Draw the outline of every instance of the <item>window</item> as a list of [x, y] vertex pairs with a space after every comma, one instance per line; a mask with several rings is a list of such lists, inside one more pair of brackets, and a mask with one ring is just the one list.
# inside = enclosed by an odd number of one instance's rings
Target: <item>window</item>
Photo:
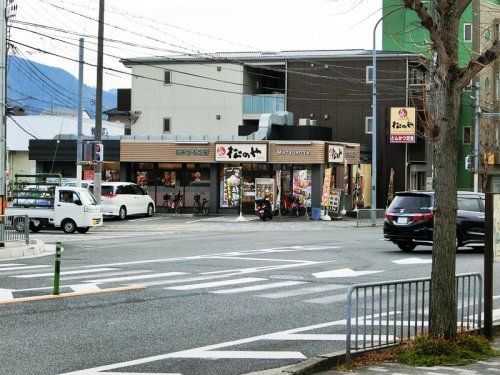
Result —
[[463, 144], [471, 144], [471, 127], [469, 126], [463, 128]]
[[366, 69], [366, 83], [372, 83], [373, 81], [373, 66], [367, 66]]
[[465, 23], [464, 26], [464, 42], [472, 42], [472, 24], [470, 23]]
[[163, 121], [163, 133], [166, 134], [171, 132], [170, 121], [172, 119], [168, 118], [164, 118]]
[[480, 212], [479, 199], [477, 198], [472, 198], [458, 197], [458, 210], [465, 211], [467, 211]]
[[171, 84], [171, 71], [169, 70], [164, 70], [164, 84]]
[[489, 77], [486, 77], [484, 81], [484, 87], [486, 94], [489, 94], [490, 90], [490, 82]]
[[368, 134], [372, 134], [373, 132], [373, 124], [372, 117], [365, 117], [365, 133]]

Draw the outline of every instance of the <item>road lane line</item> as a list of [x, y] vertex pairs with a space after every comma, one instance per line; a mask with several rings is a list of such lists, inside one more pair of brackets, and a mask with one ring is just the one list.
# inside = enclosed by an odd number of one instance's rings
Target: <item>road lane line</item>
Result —
[[0, 272], [4, 271], [21, 270], [32, 269], [43, 268], [47, 268], [50, 266], [46, 265], [37, 265], [33, 266], [28, 266], [14, 267], [0, 268]]
[[184, 290], [191, 290], [211, 288], [222, 286], [239, 284], [250, 283], [267, 280], [263, 278], [240, 278], [238, 279], [234, 279], [212, 282], [202, 283], [183, 285], [182, 286], [168, 287], [163, 289], [179, 290], [181, 291]]
[[342, 289], [347, 289], [346, 285], [335, 284], [331, 285], [322, 285], [313, 287], [305, 288], [290, 290], [258, 295], [258, 297], [262, 297], [272, 299], [276, 299], [285, 298], [303, 295], [317, 293]]
[[76, 284], [72, 285], [69, 285], [69, 286], [74, 292], [78, 293], [82, 293], [95, 291], [99, 291], [102, 289], [95, 284]]
[[248, 292], [262, 290], [275, 288], [279, 288], [303, 284], [307, 282], [295, 281], [287, 281], [283, 282], [280, 282], [264, 284], [253, 286], [221, 290], [210, 292], [217, 294], [232, 294]]
[[130, 276], [110, 278], [98, 279], [91, 280], [86, 282], [100, 284], [98, 283], [117, 282], [146, 279], [168, 277], [181, 275], [185, 275], [187, 273], [181, 272], [168, 272], [164, 273], [159, 273], [142, 275]]
[[[133, 270], [129, 271], [122, 271], [99, 274], [99, 277], [106, 277], [117, 276], [128, 275], [141, 274], [145, 274], [149, 272], [153, 272], [150, 270]], [[65, 281], [83, 279], [94, 278], [97, 276], [94, 274], [87, 275], [89, 274], [85, 275], [71, 276], [65, 277], [61, 277], [61, 280]]]
[[175, 357], [170, 358], [180, 358], [203, 359], [304, 359], [308, 358], [300, 352], [296, 351], [295, 352], [289, 351], [206, 351], [200, 350], [202, 351], [186, 351]]
[[[70, 275], [86, 273], [92, 273], [103, 272], [107, 271], [120, 270], [117, 268], [98, 268], [89, 270], [82, 269], [84, 270], [64, 271], [60, 272], [60, 275]], [[42, 273], [38, 274], [34, 274], [20, 275], [13, 276], [11, 277], [18, 278], [24, 278], [22, 279], [31, 278], [36, 278], [51, 277], [55, 274], [53, 273]]]
[[13, 295], [12, 290], [8, 289], [4, 289], [0, 288], [0, 299], [1, 301], [6, 300], [11, 300], [13, 299]]

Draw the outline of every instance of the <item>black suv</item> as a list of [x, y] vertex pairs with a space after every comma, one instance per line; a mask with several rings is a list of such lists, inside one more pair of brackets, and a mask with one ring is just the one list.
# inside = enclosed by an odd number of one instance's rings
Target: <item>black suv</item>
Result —
[[[411, 251], [418, 245], [432, 245], [433, 227], [433, 218], [434, 192], [424, 191], [413, 191], [409, 192], [399, 192], [395, 194], [395, 198], [386, 211], [384, 223], [384, 238], [396, 244], [403, 251]], [[484, 247], [485, 196], [481, 193], [465, 192], [457, 192], [458, 201], [457, 220], [457, 248], [465, 245], [470, 246], [479, 246]]]

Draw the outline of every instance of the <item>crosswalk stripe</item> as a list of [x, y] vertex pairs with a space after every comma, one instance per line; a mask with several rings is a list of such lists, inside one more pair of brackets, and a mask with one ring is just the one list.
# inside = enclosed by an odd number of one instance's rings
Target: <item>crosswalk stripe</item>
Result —
[[136, 280], [156, 278], [176, 276], [179, 275], [183, 275], [187, 273], [181, 272], [167, 272], [165, 273], [159, 273], [142, 275], [130, 276], [110, 278], [98, 279], [87, 281], [91, 283], [95, 283], [118, 282]]
[[76, 284], [68, 286], [75, 292], [80, 293], [97, 291], [102, 290], [95, 284]]
[[45, 268], [50, 267], [47, 265], [37, 265], [33, 266], [26, 266], [14, 267], [0, 268], [0, 272], [3, 271], [21, 270], [32, 269], [41, 268]]
[[10, 267], [19, 266], [23, 266], [26, 264], [12, 263], [0, 263], [0, 268], [3, 267]]
[[308, 303], [321, 304], [328, 304], [342, 301], [346, 301], [347, 297], [347, 294], [340, 294], [336, 295], [318, 298], [306, 300], [304, 302]]
[[178, 286], [164, 288], [164, 289], [181, 290], [192, 290], [199, 289], [212, 288], [221, 286], [232, 285], [262, 281], [267, 280], [262, 278], [241, 278], [237, 279], [233, 279], [213, 282], [201, 283]]
[[248, 292], [268, 289], [285, 287], [290, 286], [303, 284], [307, 282], [293, 281], [286, 281], [284, 282], [280, 282], [264, 284], [253, 286], [221, 290], [211, 292], [211, 293], [222, 294], [230, 294]]
[[338, 284], [331, 285], [322, 285], [313, 287], [297, 289], [277, 292], [270, 293], [266, 294], [258, 295], [258, 297], [262, 297], [272, 299], [277, 299], [297, 296], [316, 293], [341, 289], [347, 288], [347, 286]]
[[0, 300], [9, 300], [13, 299], [13, 295], [11, 290], [9, 289], [0, 289]]
[[[122, 271], [99, 274], [99, 277], [106, 277], [117, 276], [128, 275], [141, 274], [145, 274], [151, 272], [153, 272], [149, 270], [133, 270], [129, 271]], [[89, 278], [95, 278], [96, 276], [95, 274], [87, 275], [70, 276], [60, 278], [65, 281]]]
[[[88, 273], [94, 273], [108, 271], [118, 270], [118, 268], [98, 268], [94, 269], [77, 270], [71, 271], [64, 271], [60, 272], [60, 275], [70, 275]], [[51, 277], [55, 274], [53, 273], [42, 273], [38, 274], [34, 274], [20, 275], [13, 276], [11, 277], [20, 278], [34, 278]]]

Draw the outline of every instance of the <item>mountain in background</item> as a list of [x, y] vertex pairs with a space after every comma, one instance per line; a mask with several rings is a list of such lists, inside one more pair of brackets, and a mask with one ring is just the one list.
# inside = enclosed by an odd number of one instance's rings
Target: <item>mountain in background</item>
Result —
[[[8, 105], [24, 107], [29, 114], [38, 114], [45, 110], [65, 108], [78, 109], [78, 79], [63, 69], [37, 63], [33, 61], [21, 58], [17, 56], [8, 56], [8, 87], [7, 91]], [[83, 94], [83, 108], [88, 112], [91, 117], [95, 117], [95, 88], [90, 86], [84, 85]], [[110, 90], [108, 91], [103, 91], [103, 111], [116, 107], [116, 90]]]

